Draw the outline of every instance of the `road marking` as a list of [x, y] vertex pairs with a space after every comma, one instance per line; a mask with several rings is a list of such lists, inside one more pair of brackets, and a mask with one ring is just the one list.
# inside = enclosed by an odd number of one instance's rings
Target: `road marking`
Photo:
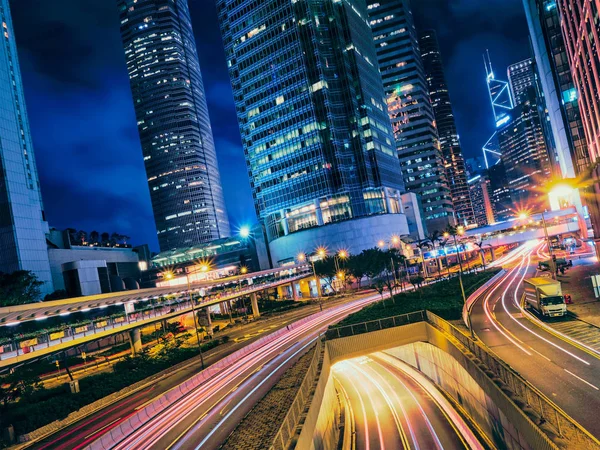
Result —
[[551, 359], [541, 353], [533, 348], [534, 347], [530, 347], [533, 351], [547, 360], [551, 362]]
[[104, 426], [98, 429], [84, 437], [84, 440], [96, 434], [110, 426], [117, 422], [122, 418], [120, 417], [115, 420]]
[[566, 369], [564, 369], [565, 371], [574, 377], [578, 379], [596, 390], [600, 390], [600, 388], [599, 388], [592, 384], [582, 378], [578, 376]]

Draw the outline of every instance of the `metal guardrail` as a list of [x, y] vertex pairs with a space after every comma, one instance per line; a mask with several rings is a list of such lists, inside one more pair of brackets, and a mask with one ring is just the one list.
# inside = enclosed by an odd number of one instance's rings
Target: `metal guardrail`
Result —
[[432, 313], [427, 311], [427, 321], [453, 337], [458, 341], [479, 359], [493, 375], [504, 383], [530, 408], [556, 430], [561, 438], [568, 442], [569, 448], [594, 449], [600, 449], [600, 442], [553, 402], [495, 355], [492, 350], [479, 341], [473, 340], [451, 324]]
[[334, 339], [352, 336], [395, 327], [419, 322], [426, 321], [426, 311], [421, 310], [419, 311], [413, 312], [366, 322], [344, 326], [328, 329], [325, 334], [326, 339]]
[[320, 364], [322, 360], [324, 345], [322, 339], [317, 339], [317, 342], [314, 354], [307, 372], [289, 410], [278, 431], [269, 450], [283, 450], [287, 449], [294, 435], [304, 413], [308, 401], [309, 401], [311, 393], [315, 384], [315, 380], [318, 374]]

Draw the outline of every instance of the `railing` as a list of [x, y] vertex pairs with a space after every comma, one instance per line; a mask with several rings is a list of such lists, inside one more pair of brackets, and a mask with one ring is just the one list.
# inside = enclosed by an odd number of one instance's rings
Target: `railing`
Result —
[[446, 321], [427, 311], [427, 321], [447, 334], [451, 335], [479, 359], [493, 374], [510, 388], [514, 394], [522, 400], [536, 413], [557, 431], [559, 435], [569, 443], [569, 448], [600, 449], [600, 442], [596, 439], [586, 430], [569, 416], [553, 402], [507, 365], [486, 346], [479, 341], [474, 340]]
[[[0, 344], [0, 361], [6, 360], [61, 344], [91, 336], [109, 330], [115, 330], [115, 333], [127, 331], [118, 329], [136, 323], [144, 324], [170, 314], [181, 314], [191, 311], [191, 304], [189, 299], [181, 299], [153, 304], [149, 309], [141, 310], [120, 316], [96, 319], [87, 324], [83, 324], [75, 326], [67, 326], [59, 331], [43, 332], [36, 336], [24, 339], [15, 337], [11, 342]], [[234, 299], [246, 295], [298, 280], [307, 277], [306, 272], [279, 277], [275, 280], [266, 283], [249, 285], [243, 288], [225, 292], [223, 296], [213, 295], [204, 297], [194, 305], [199, 308]]]
[[327, 340], [352, 336], [404, 325], [425, 321], [426, 319], [425, 310], [403, 314], [386, 318], [350, 325], [333, 328], [329, 329], [325, 334]]
[[284, 450], [288, 448], [290, 442], [293, 437], [300, 422], [308, 401], [309, 400], [318, 374], [323, 352], [324, 346], [322, 339], [318, 339], [313, 357], [307, 372], [289, 410], [274, 439], [270, 450]]
[[463, 307], [463, 314], [462, 312], [463, 321], [468, 328], [472, 327], [471, 326], [469, 318], [472, 308], [477, 299], [482, 295], [501, 278], [506, 274], [506, 270], [502, 269], [502, 270], [472, 293], [466, 301]]

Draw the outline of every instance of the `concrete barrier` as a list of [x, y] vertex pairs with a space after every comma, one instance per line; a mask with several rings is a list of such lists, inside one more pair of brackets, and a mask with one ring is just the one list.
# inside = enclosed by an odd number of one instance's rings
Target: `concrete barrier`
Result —
[[[362, 333], [353, 336], [328, 340], [325, 345], [323, 367], [315, 394], [299, 437], [297, 448], [313, 450], [327, 450], [337, 448], [337, 441], [331, 432], [332, 425], [337, 418], [339, 407], [330, 373], [332, 365], [341, 360], [405, 345], [404, 352], [391, 352], [397, 357], [426, 375], [475, 418], [489, 441], [502, 448], [553, 450], [560, 448], [575, 448], [600, 449], [596, 440], [570, 419], [567, 433], [562, 432], [562, 421], [557, 422], [558, 427], [544, 427], [544, 431], [533, 421], [542, 418], [547, 421], [548, 414], [561, 415], [547, 404], [541, 415], [522, 405], [529, 403], [522, 397], [524, 380], [517, 381], [511, 378], [509, 383], [505, 382], [479, 358], [462, 342], [471, 340], [451, 324], [428, 312], [427, 321]], [[420, 366], [417, 361], [430, 366]]]

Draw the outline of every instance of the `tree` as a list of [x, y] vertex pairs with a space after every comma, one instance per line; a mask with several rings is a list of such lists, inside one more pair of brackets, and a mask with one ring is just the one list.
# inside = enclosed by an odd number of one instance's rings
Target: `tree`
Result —
[[89, 233], [89, 240], [90, 244], [94, 245], [98, 245], [100, 242], [99, 243], [100, 236], [98, 232], [94, 230]]
[[358, 283], [358, 287], [360, 290], [362, 280], [366, 275], [367, 268], [365, 262], [365, 258], [361, 255], [351, 255], [348, 259], [346, 263], [346, 269]]
[[378, 279], [374, 282], [373, 287], [380, 295], [382, 299], [383, 305], [385, 308], [385, 300], [383, 296], [383, 291], [384, 293], [386, 286], [382, 279]]
[[337, 273], [334, 257], [328, 256], [320, 260], [314, 262], [314, 266], [316, 274], [319, 278], [323, 278], [333, 291], [337, 292], [333, 285], [333, 279], [336, 277]]
[[427, 274], [427, 269], [425, 263], [424, 254], [424, 250], [430, 248], [432, 242], [428, 239], [420, 239], [416, 244], [420, 251], [420, 254], [422, 262], [422, 268], [424, 277], [427, 277], [428, 273]]
[[38, 301], [41, 295], [40, 287], [45, 283], [38, 280], [35, 274], [29, 271], [20, 270], [8, 274], [0, 272], [0, 307], [31, 303]]
[[106, 246], [108, 245], [110, 241], [110, 237], [109, 233], [105, 232], [104, 231], [101, 235], [101, 242], [102, 246]]
[[81, 230], [77, 232], [75, 236], [75, 240], [73, 243], [73, 244], [78, 245], [85, 245], [85, 244], [87, 241], [87, 234], [85, 231]]
[[69, 295], [66, 290], [62, 289], [58, 290], [57, 290], [50, 294], [48, 294], [44, 297], [44, 301], [60, 300], [63, 299], [69, 298]]

